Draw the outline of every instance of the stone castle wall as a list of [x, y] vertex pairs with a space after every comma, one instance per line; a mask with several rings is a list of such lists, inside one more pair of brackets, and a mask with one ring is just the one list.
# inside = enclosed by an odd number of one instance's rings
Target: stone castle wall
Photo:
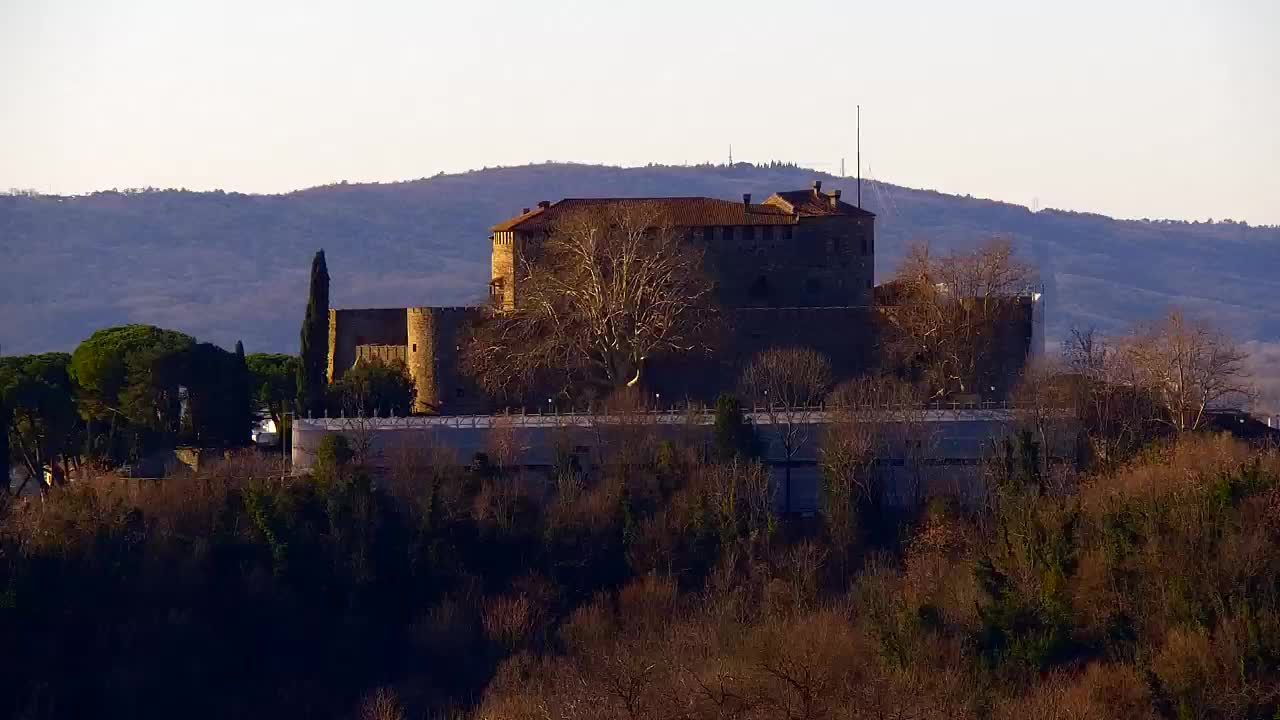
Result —
[[477, 307], [414, 307], [406, 309], [406, 327], [408, 342], [406, 354], [408, 367], [416, 389], [414, 411], [420, 413], [487, 407], [488, 402], [477, 391], [469, 379], [460, 371], [461, 347], [468, 324], [485, 310]]
[[404, 307], [381, 309], [354, 309], [330, 310], [328, 379], [331, 383], [340, 380], [343, 373], [354, 365], [357, 358], [357, 345], [372, 345], [405, 346], [407, 338]]
[[736, 392], [742, 372], [753, 356], [768, 349], [784, 347], [807, 347], [822, 353], [831, 361], [833, 374], [838, 379], [851, 378], [874, 369], [879, 328], [876, 310], [865, 307], [803, 307], [799, 308], [746, 308], [724, 311], [723, 328], [714, 352], [657, 359], [646, 367], [644, 382], [646, 388], [673, 402], [691, 401], [710, 403], [722, 392]]
[[872, 218], [852, 216], [824, 217], [800, 217], [795, 225], [706, 228], [694, 231], [692, 239], [705, 245], [707, 270], [716, 283], [718, 300], [724, 307], [836, 307], [871, 305], [874, 248]]

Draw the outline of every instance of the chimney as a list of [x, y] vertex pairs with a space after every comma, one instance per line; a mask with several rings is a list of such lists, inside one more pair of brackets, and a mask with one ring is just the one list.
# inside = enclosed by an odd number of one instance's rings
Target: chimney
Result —
[[530, 208], [526, 207], [524, 208], [523, 208], [520, 214], [527, 214], [530, 212]]
[[744, 193], [742, 196], [744, 205], [749, 206], [751, 202], [751, 193]]
[[835, 189], [830, 196], [830, 205], [833, 210], [838, 209], [841, 196], [842, 192], [840, 189]]
[[812, 187], [815, 193], [821, 193], [822, 181], [820, 180], [816, 180], [812, 182]]
[[544, 200], [537, 203], [537, 207], [544, 210], [550, 207], [551, 202]]

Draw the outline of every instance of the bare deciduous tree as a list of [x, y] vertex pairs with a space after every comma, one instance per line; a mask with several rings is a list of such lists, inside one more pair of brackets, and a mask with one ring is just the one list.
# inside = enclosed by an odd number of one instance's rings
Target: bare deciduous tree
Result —
[[[838, 551], [849, 549], [859, 531], [857, 514], [860, 508], [879, 507], [884, 488], [874, 462], [891, 446], [896, 447], [899, 433], [895, 431], [920, 403], [919, 395], [913, 387], [892, 376], [870, 375], [843, 382], [833, 389], [826, 402], [827, 422], [819, 451], [819, 461], [823, 476], [822, 511], [827, 530]], [[836, 560], [843, 564], [845, 557], [838, 555]]]
[[1155, 419], [1177, 432], [1191, 431], [1202, 427], [1207, 411], [1217, 408], [1237, 407], [1248, 401], [1253, 391], [1246, 368], [1247, 354], [1225, 334], [1216, 331], [1205, 323], [1185, 317], [1181, 311], [1174, 310], [1158, 321], [1142, 328], [1126, 340], [1122, 347], [1134, 385], [1152, 391], [1160, 408]]
[[770, 432], [779, 436], [785, 455], [785, 510], [790, 511], [791, 491], [791, 466], [794, 455], [808, 441], [812, 426], [813, 415], [831, 383], [831, 368], [829, 360], [823, 354], [808, 348], [776, 348], [757, 354], [744, 371], [741, 382], [745, 397], [770, 420]]
[[1010, 317], [1014, 298], [1027, 292], [1034, 280], [1033, 268], [1016, 259], [1010, 243], [1002, 239], [994, 239], [974, 250], [935, 255], [926, 243], [911, 246], [895, 278], [896, 301], [885, 313], [892, 330], [886, 343], [890, 356], [905, 365], [917, 367], [933, 395], [938, 398], [953, 393], [972, 393], [981, 391], [985, 365], [993, 356], [993, 343], [1002, 320]]
[[1034, 358], [1024, 370], [1013, 390], [1012, 396], [1017, 408], [1012, 429], [1032, 433], [1041, 448], [1040, 458], [1042, 475], [1048, 475], [1052, 459], [1070, 455], [1073, 423], [1067, 422], [1068, 415], [1074, 416], [1073, 376], [1066, 364], [1059, 358]]
[[1063, 359], [1070, 377], [1069, 387], [1071, 403], [1086, 432], [1091, 459], [1107, 467], [1117, 466], [1146, 441], [1148, 434], [1147, 421], [1151, 414], [1150, 396], [1132, 383], [1131, 358], [1114, 343], [1092, 328], [1072, 328], [1063, 350]]
[[492, 393], [519, 391], [543, 382], [559, 382], [563, 389], [580, 380], [606, 391], [639, 383], [646, 361], [660, 354], [709, 349], [708, 340], [715, 316], [711, 302], [712, 284], [703, 271], [703, 249], [682, 237], [668, 216], [651, 204], [617, 203], [571, 214], [556, 223], [543, 242], [525, 249], [519, 270], [520, 295], [515, 308], [495, 313], [477, 327], [463, 357], [464, 368]]
[[394, 690], [386, 687], [379, 687], [365, 696], [360, 705], [359, 714], [361, 720], [403, 720], [405, 713], [397, 695]]

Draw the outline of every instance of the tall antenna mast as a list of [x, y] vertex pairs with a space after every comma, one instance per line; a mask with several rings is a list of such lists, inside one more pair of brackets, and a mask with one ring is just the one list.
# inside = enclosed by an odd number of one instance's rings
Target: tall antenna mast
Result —
[[728, 162], [729, 166], [733, 166], [732, 144], [729, 145], [729, 149]]
[[860, 104], [856, 106], [857, 132], [857, 200], [858, 208], [862, 209], [861, 198], [861, 173], [860, 150]]
[[841, 178], [845, 178], [845, 159], [846, 158], [842, 157], [840, 163], [840, 174]]

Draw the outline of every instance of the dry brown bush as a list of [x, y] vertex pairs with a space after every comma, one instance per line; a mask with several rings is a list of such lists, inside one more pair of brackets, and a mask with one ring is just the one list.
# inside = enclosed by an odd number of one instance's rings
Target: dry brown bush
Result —
[[678, 593], [674, 579], [666, 575], [649, 574], [631, 581], [619, 590], [617, 600], [619, 616], [629, 631], [639, 634], [652, 633], [662, 633], [669, 625], [680, 609]]
[[758, 717], [817, 718], [828, 717], [839, 708], [851, 705], [851, 689], [865, 681], [865, 670], [874, 665], [874, 653], [855, 635], [843, 614], [829, 610], [806, 615], [800, 623], [774, 617], [751, 630], [750, 658], [755, 671], [752, 678], [753, 692], [763, 713]]
[[[1153, 500], [1169, 494], [1198, 489], [1207, 480], [1213, 479], [1219, 471], [1237, 469], [1253, 456], [1247, 445], [1226, 435], [1185, 437], [1177, 441], [1154, 446], [1130, 463], [1114, 472], [1091, 478], [1083, 484], [1080, 494], [1082, 505], [1087, 509], [1103, 511], [1111, 506], [1110, 500]], [[1262, 456], [1268, 470], [1278, 467], [1274, 455]]]
[[960, 518], [944, 512], [932, 512], [927, 515], [925, 521], [907, 546], [903, 576], [903, 598], [917, 608], [926, 604], [938, 609], [946, 623], [962, 627], [975, 626], [979, 594], [973, 570], [976, 529], [968, 525]]
[[386, 470], [380, 479], [381, 486], [386, 488], [393, 496], [409, 505], [415, 505], [427, 495], [433, 482], [438, 482], [455, 477], [458, 464], [456, 452], [451, 448], [439, 446], [427, 440], [425, 444], [407, 442], [386, 449], [383, 454]]
[[369, 692], [360, 704], [359, 715], [360, 720], [404, 720], [405, 714], [397, 694], [391, 688], [381, 687]]
[[509, 651], [523, 644], [533, 632], [540, 619], [537, 610], [526, 594], [504, 594], [486, 599], [482, 611], [482, 626], [490, 641]]
[[998, 701], [992, 713], [994, 720], [1022, 720], [1026, 718], [1043, 718], [1047, 720], [1153, 720], [1157, 717], [1152, 708], [1150, 694], [1145, 682], [1137, 670], [1129, 665], [1092, 664], [1083, 673], [1061, 672], [1050, 674], [1022, 696]]
[[512, 582], [512, 592], [487, 597], [480, 612], [480, 624], [489, 640], [510, 652], [544, 636], [550, 622], [550, 616], [557, 601], [557, 591], [548, 580], [533, 573]]

